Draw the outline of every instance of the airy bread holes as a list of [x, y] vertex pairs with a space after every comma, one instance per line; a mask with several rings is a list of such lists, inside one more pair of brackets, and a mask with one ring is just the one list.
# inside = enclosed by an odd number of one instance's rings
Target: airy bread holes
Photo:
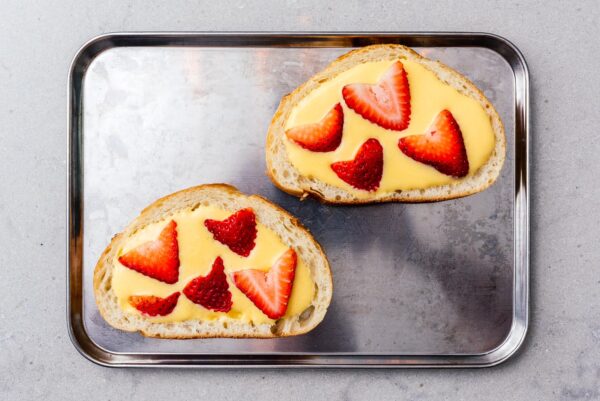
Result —
[[314, 310], [315, 309], [313, 305], [311, 305], [302, 312], [299, 316], [298, 321], [302, 323], [309, 319], [311, 317]]
[[271, 332], [276, 335], [282, 332], [283, 326], [285, 322], [283, 321], [285, 320], [279, 319], [281, 320], [277, 320], [271, 327]]

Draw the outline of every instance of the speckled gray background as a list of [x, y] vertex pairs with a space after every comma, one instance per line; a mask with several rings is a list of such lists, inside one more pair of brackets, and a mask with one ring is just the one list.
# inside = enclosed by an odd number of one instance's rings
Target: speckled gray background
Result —
[[[503, 400], [600, 399], [600, 216], [596, 207], [600, 194], [596, 151], [600, 148], [598, 45], [600, 10], [599, 2], [505, 2], [496, 4], [478, 1], [447, 3], [437, 1], [397, 2], [381, 5], [358, 2], [278, 2], [268, 3], [115, 1], [99, 2], [83, 1], [41, 2], [4, 0], [0, 5], [0, 298], [0, 400], [40, 399], [137, 400], [178, 398], [185, 399], [316, 399], [339, 400], [392, 399], [422, 400], [471, 399]], [[529, 336], [520, 354], [497, 368], [480, 370], [362, 371], [279, 371], [117, 370], [98, 367], [80, 357], [68, 340], [65, 321], [65, 268], [66, 76], [70, 60], [82, 42], [100, 33], [127, 30], [476, 30], [496, 32], [517, 43], [530, 65], [532, 86], [532, 208], [531, 221], [532, 317]]]

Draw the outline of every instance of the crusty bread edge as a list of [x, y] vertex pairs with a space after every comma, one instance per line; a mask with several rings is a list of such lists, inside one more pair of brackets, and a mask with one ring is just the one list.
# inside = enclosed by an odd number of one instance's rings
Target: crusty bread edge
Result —
[[[333, 290], [333, 282], [329, 262], [323, 248], [313, 236], [308, 229], [303, 226], [297, 218], [284, 209], [265, 198], [259, 195], [245, 195], [229, 184], [204, 184], [175, 192], [157, 200], [142, 210], [140, 214], [120, 233], [114, 236], [99, 258], [94, 270], [93, 283], [95, 299], [100, 314], [107, 323], [117, 329], [130, 332], [138, 332], [147, 337], [175, 339], [222, 338], [274, 338], [294, 336], [307, 333], [319, 325], [324, 318], [331, 301]], [[305, 235], [318, 253], [324, 264], [328, 288], [317, 288], [317, 291], [324, 291], [326, 296], [326, 305], [322, 308], [315, 308], [312, 313], [310, 325], [305, 325], [292, 332], [281, 332], [275, 333], [269, 328], [268, 332], [254, 333], [234, 333], [224, 332], [201, 335], [197, 334], [181, 335], [162, 334], [155, 331], [132, 328], [114, 322], [102, 302], [104, 295], [100, 287], [107, 268], [113, 269], [108, 264], [114, 258], [112, 254], [114, 250], [118, 249], [121, 243], [132, 229], [150, 213], [165, 203], [192, 192], [207, 190], [205, 189], [219, 190], [234, 196], [239, 196], [247, 198], [252, 201], [260, 203], [275, 212], [280, 214]], [[184, 324], [188, 321], [169, 324], [173, 325]], [[163, 325], [166, 323], [152, 323], [152, 325]], [[136, 228], [133, 232], [143, 228], [143, 225]], [[270, 327], [276, 325], [278, 321], [274, 325], [268, 324], [262, 325]], [[284, 320], [297, 317], [297, 316], [280, 319]], [[235, 320], [227, 317], [225, 320]]]
[[[381, 44], [368, 46], [353, 50], [340, 56], [320, 72], [316, 74], [289, 94], [283, 97], [272, 119], [268, 131], [265, 149], [266, 155], [267, 175], [276, 187], [285, 192], [303, 199], [311, 195], [324, 203], [333, 204], [362, 204], [386, 202], [420, 203], [454, 199], [478, 193], [490, 187], [498, 177], [505, 159], [506, 143], [504, 126], [496, 110], [479, 88], [463, 75], [438, 61], [427, 59], [408, 47], [396, 44]], [[297, 182], [295, 187], [284, 184], [278, 174], [282, 169], [275, 169], [272, 150], [278, 141], [283, 142], [284, 130], [282, 129], [293, 107], [319, 85], [333, 78], [352, 67], [353, 59], [360, 59], [367, 54], [378, 50], [386, 50], [394, 53], [393, 59], [404, 58], [417, 62], [437, 75], [442, 81], [452, 86], [461, 93], [468, 95], [480, 103], [490, 118], [494, 128], [495, 142], [493, 153], [485, 164], [473, 175], [459, 181], [457, 185], [486, 172], [490, 177], [477, 187], [463, 189], [459, 191], [450, 189], [444, 196], [430, 194], [437, 189], [446, 187], [453, 188], [455, 183], [431, 188], [400, 191], [378, 197], [357, 198], [340, 186], [334, 189], [345, 194], [339, 199], [329, 197], [311, 186], [309, 180], [304, 185]], [[455, 81], [441, 79], [440, 71], [450, 75]], [[301, 175], [289, 161], [286, 153], [287, 168], [295, 170], [300, 177]], [[320, 182], [320, 184], [328, 188], [334, 188], [330, 185]], [[309, 92], [301, 96], [304, 91], [312, 86]]]

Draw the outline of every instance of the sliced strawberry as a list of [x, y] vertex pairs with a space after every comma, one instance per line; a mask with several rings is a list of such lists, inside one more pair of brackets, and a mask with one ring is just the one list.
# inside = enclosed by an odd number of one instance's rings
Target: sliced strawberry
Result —
[[278, 319], [284, 315], [286, 311], [293, 284], [297, 259], [295, 251], [290, 247], [275, 263], [268, 272], [253, 269], [237, 271], [233, 273], [233, 278], [236, 286], [266, 315], [272, 319]]
[[224, 265], [221, 257], [217, 257], [214, 262], [211, 270], [208, 275], [196, 277], [189, 282], [183, 290], [186, 297], [193, 302], [213, 311], [228, 312], [232, 306], [232, 295], [229, 290], [229, 286], [224, 271]]
[[353, 160], [336, 162], [330, 165], [340, 179], [358, 189], [372, 191], [376, 190], [379, 186], [383, 171], [383, 149], [378, 140], [370, 137], [361, 147]]
[[126, 267], [152, 278], [170, 284], [176, 283], [178, 279], [180, 261], [177, 236], [176, 222], [171, 220], [162, 231], [157, 239], [153, 241], [147, 242], [119, 257], [119, 262]]
[[414, 135], [400, 138], [398, 145], [401, 151], [409, 157], [417, 161], [431, 166], [444, 174], [457, 177], [463, 177], [467, 175], [469, 171], [469, 164], [461, 130], [453, 116], [448, 110], [443, 110], [437, 116], [432, 125], [428, 128], [428, 132], [423, 135]]
[[255, 241], [257, 234], [255, 214], [251, 208], [247, 208], [238, 211], [226, 219], [222, 221], [207, 219], [204, 223], [206, 227], [213, 235], [214, 239], [229, 247], [232, 251], [242, 256], [247, 257], [255, 246]]
[[164, 316], [169, 314], [173, 311], [177, 304], [180, 293], [176, 292], [165, 298], [154, 296], [129, 296], [129, 303], [139, 311], [150, 316], [158, 316], [156, 315]]
[[304, 148], [316, 152], [327, 152], [335, 150], [341, 142], [342, 138], [344, 116], [342, 106], [338, 103], [330, 110], [326, 116], [316, 123], [304, 125], [290, 129], [286, 131], [286, 136]]
[[367, 120], [386, 129], [401, 131], [409, 127], [411, 111], [409, 83], [402, 62], [398, 61], [391, 66], [376, 85], [355, 83], [344, 86], [342, 90], [342, 94], [347, 106]]

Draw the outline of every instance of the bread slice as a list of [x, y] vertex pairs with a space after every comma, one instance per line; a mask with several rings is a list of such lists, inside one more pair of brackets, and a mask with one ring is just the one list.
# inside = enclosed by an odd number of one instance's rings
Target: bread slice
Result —
[[[243, 194], [233, 187], [225, 184], [209, 184], [194, 187], [174, 193], [156, 201], [142, 211], [140, 215], [121, 233], [116, 235], [100, 257], [94, 272], [94, 290], [97, 305], [102, 316], [113, 327], [127, 331], [140, 331], [144, 336], [166, 338], [199, 338], [218, 337], [241, 338], [264, 338], [290, 336], [306, 333], [318, 325], [324, 317], [331, 300], [333, 287], [329, 264], [321, 247], [297, 219], [281, 208], [260, 196]], [[315, 295], [311, 305], [298, 315], [281, 319], [272, 324], [250, 324], [225, 316], [219, 320], [209, 321], [194, 320], [172, 323], [156, 323], [144, 318], [141, 314], [124, 312], [119, 306], [117, 297], [112, 288], [112, 274], [118, 251], [133, 234], [150, 224], [162, 221], [177, 212], [195, 208], [201, 205], [209, 205], [233, 212], [243, 208], [251, 207], [255, 213], [257, 221], [276, 233], [285, 244], [292, 246], [310, 270], [311, 277], [316, 286]]]
[[[505, 158], [505, 139], [504, 128], [498, 113], [480, 90], [464, 76], [439, 62], [427, 59], [405, 46], [393, 44], [382, 44], [369, 46], [351, 51], [335, 60], [327, 67], [282, 99], [269, 127], [266, 145], [267, 174], [278, 188], [288, 193], [302, 198], [312, 195], [327, 203], [349, 204], [381, 202], [422, 202], [446, 200], [465, 196], [482, 191], [494, 183], [500, 172]], [[397, 191], [390, 193], [374, 193], [368, 198], [359, 198], [342, 188], [330, 185], [311, 177], [302, 176], [289, 160], [284, 140], [286, 123], [295, 105], [325, 82], [361, 63], [379, 61], [404, 59], [418, 63], [434, 73], [443, 82], [479, 102], [489, 116], [495, 137], [495, 144], [493, 152], [488, 161], [474, 174], [450, 184], [421, 189]]]

